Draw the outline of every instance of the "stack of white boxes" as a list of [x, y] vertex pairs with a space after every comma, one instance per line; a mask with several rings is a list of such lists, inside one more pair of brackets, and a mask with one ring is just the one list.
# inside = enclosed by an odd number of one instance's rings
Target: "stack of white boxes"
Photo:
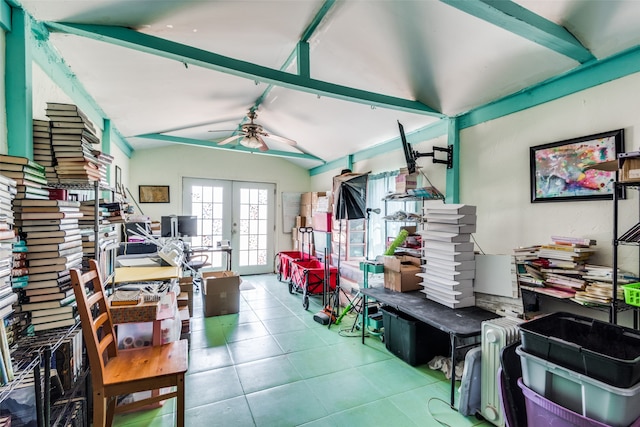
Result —
[[474, 245], [471, 241], [471, 235], [476, 229], [476, 207], [462, 204], [440, 204], [426, 206], [426, 222], [424, 231], [421, 230], [423, 250], [423, 272], [418, 274], [423, 278], [423, 291], [427, 298], [452, 308], [461, 308], [475, 305], [473, 282], [475, 275], [475, 264]]

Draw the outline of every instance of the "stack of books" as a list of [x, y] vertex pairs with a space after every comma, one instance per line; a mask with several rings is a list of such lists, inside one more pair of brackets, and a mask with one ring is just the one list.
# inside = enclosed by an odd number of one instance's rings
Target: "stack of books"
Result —
[[26, 286], [21, 291], [21, 311], [30, 313], [34, 332], [72, 325], [76, 322], [75, 297], [71, 287], [69, 269], [81, 267], [82, 255], [82, 243], [77, 221], [82, 215], [79, 209], [79, 202], [58, 200], [26, 200], [15, 201], [14, 210], [19, 219], [20, 230], [28, 249], [26, 257], [27, 261], [28, 279]]
[[51, 140], [50, 122], [47, 120], [43, 120], [33, 119], [33, 158], [35, 162], [44, 167], [46, 178], [48, 182], [57, 182], [57, 174], [55, 170], [55, 162]]
[[475, 276], [475, 263], [474, 246], [471, 240], [471, 233], [475, 233], [476, 225], [476, 206], [461, 204], [434, 204], [426, 207], [426, 219], [425, 230], [418, 232], [422, 235], [424, 264], [423, 272], [418, 274], [423, 278], [422, 286], [427, 298], [452, 308], [461, 308], [475, 305], [475, 299], [473, 287], [473, 280]]
[[11, 204], [16, 192], [16, 182], [12, 179], [0, 174], [0, 323], [14, 311], [13, 305], [17, 300], [17, 295], [13, 292], [11, 279], [11, 275], [13, 267], [13, 245], [16, 241], [16, 236], [14, 228], [14, 216]]
[[97, 244], [100, 249], [117, 242], [117, 231], [114, 226], [110, 221], [110, 214], [108, 208], [102, 205], [109, 204], [100, 198], [98, 209], [98, 225], [95, 221], [95, 204], [94, 200], [83, 201], [80, 205], [80, 210], [83, 215], [78, 224], [82, 238], [82, 249], [84, 254], [83, 263], [83, 268], [88, 269], [90, 259], [95, 258], [95, 250], [96, 246], [95, 237], [95, 227], [98, 226], [98, 236], [99, 240]]
[[[570, 299], [583, 305], [609, 305], [615, 297], [620, 300], [625, 299], [621, 286], [617, 290], [617, 295], [613, 296], [613, 271], [611, 267], [588, 264], [589, 259], [596, 251], [595, 247], [596, 241], [592, 239], [560, 236], [551, 236], [551, 243], [530, 247], [531, 251], [526, 257], [522, 256], [523, 250], [519, 247], [514, 253], [518, 270], [517, 278], [520, 287], [559, 298]], [[618, 283], [623, 284], [637, 281], [637, 276], [619, 269], [618, 278]]]
[[49, 193], [47, 187], [47, 180], [44, 167], [41, 165], [24, 157], [4, 155], [0, 155], [0, 174], [13, 179], [16, 183], [16, 192], [15, 199], [23, 199], [27, 198], [38, 199], [48, 199]]
[[76, 105], [48, 102], [46, 113], [51, 122], [51, 138], [56, 164], [55, 169], [58, 176], [58, 183], [66, 184], [89, 183], [102, 180], [100, 165], [98, 160], [100, 139], [96, 135], [95, 128], [88, 118]]

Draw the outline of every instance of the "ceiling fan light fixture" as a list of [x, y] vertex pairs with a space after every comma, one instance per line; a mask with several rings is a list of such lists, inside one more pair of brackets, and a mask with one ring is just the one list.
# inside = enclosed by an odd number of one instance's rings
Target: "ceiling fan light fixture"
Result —
[[257, 149], [261, 147], [262, 147], [262, 143], [256, 136], [252, 135], [248, 135], [241, 139], [240, 144], [248, 148]]

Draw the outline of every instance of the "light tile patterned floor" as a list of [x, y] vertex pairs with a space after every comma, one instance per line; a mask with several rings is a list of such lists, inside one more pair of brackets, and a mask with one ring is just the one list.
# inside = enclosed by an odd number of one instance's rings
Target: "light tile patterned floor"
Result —
[[[206, 318], [202, 314], [200, 294], [194, 294], [194, 316], [191, 321], [191, 337], [189, 370], [186, 381], [186, 425], [190, 427], [207, 426], [243, 427], [248, 426], [346, 426], [355, 427], [396, 426], [401, 427], [424, 426], [491, 426], [473, 417], [465, 417], [448, 407], [450, 384], [441, 371], [432, 371], [425, 366], [413, 367], [388, 352], [379, 338], [371, 337], [362, 345], [360, 337], [349, 337], [339, 329], [351, 329], [354, 318], [345, 317], [341, 325], [328, 328], [313, 321], [313, 316], [321, 307], [319, 298], [312, 297], [309, 311], [303, 310], [301, 295], [290, 295], [286, 284], [278, 282], [275, 275], [245, 276], [240, 309], [238, 314]], [[114, 426], [174, 426], [175, 401], [171, 399], [162, 408], [117, 416]]]

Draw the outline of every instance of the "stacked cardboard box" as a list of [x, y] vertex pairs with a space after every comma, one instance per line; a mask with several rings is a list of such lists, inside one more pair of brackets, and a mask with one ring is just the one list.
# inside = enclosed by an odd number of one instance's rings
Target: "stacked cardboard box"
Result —
[[407, 168], [401, 168], [399, 173], [396, 177], [395, 184], [395, 193], [407, 193], [408, 190], [417, 189], [417, 183], [418, 173], [409, 173]]

